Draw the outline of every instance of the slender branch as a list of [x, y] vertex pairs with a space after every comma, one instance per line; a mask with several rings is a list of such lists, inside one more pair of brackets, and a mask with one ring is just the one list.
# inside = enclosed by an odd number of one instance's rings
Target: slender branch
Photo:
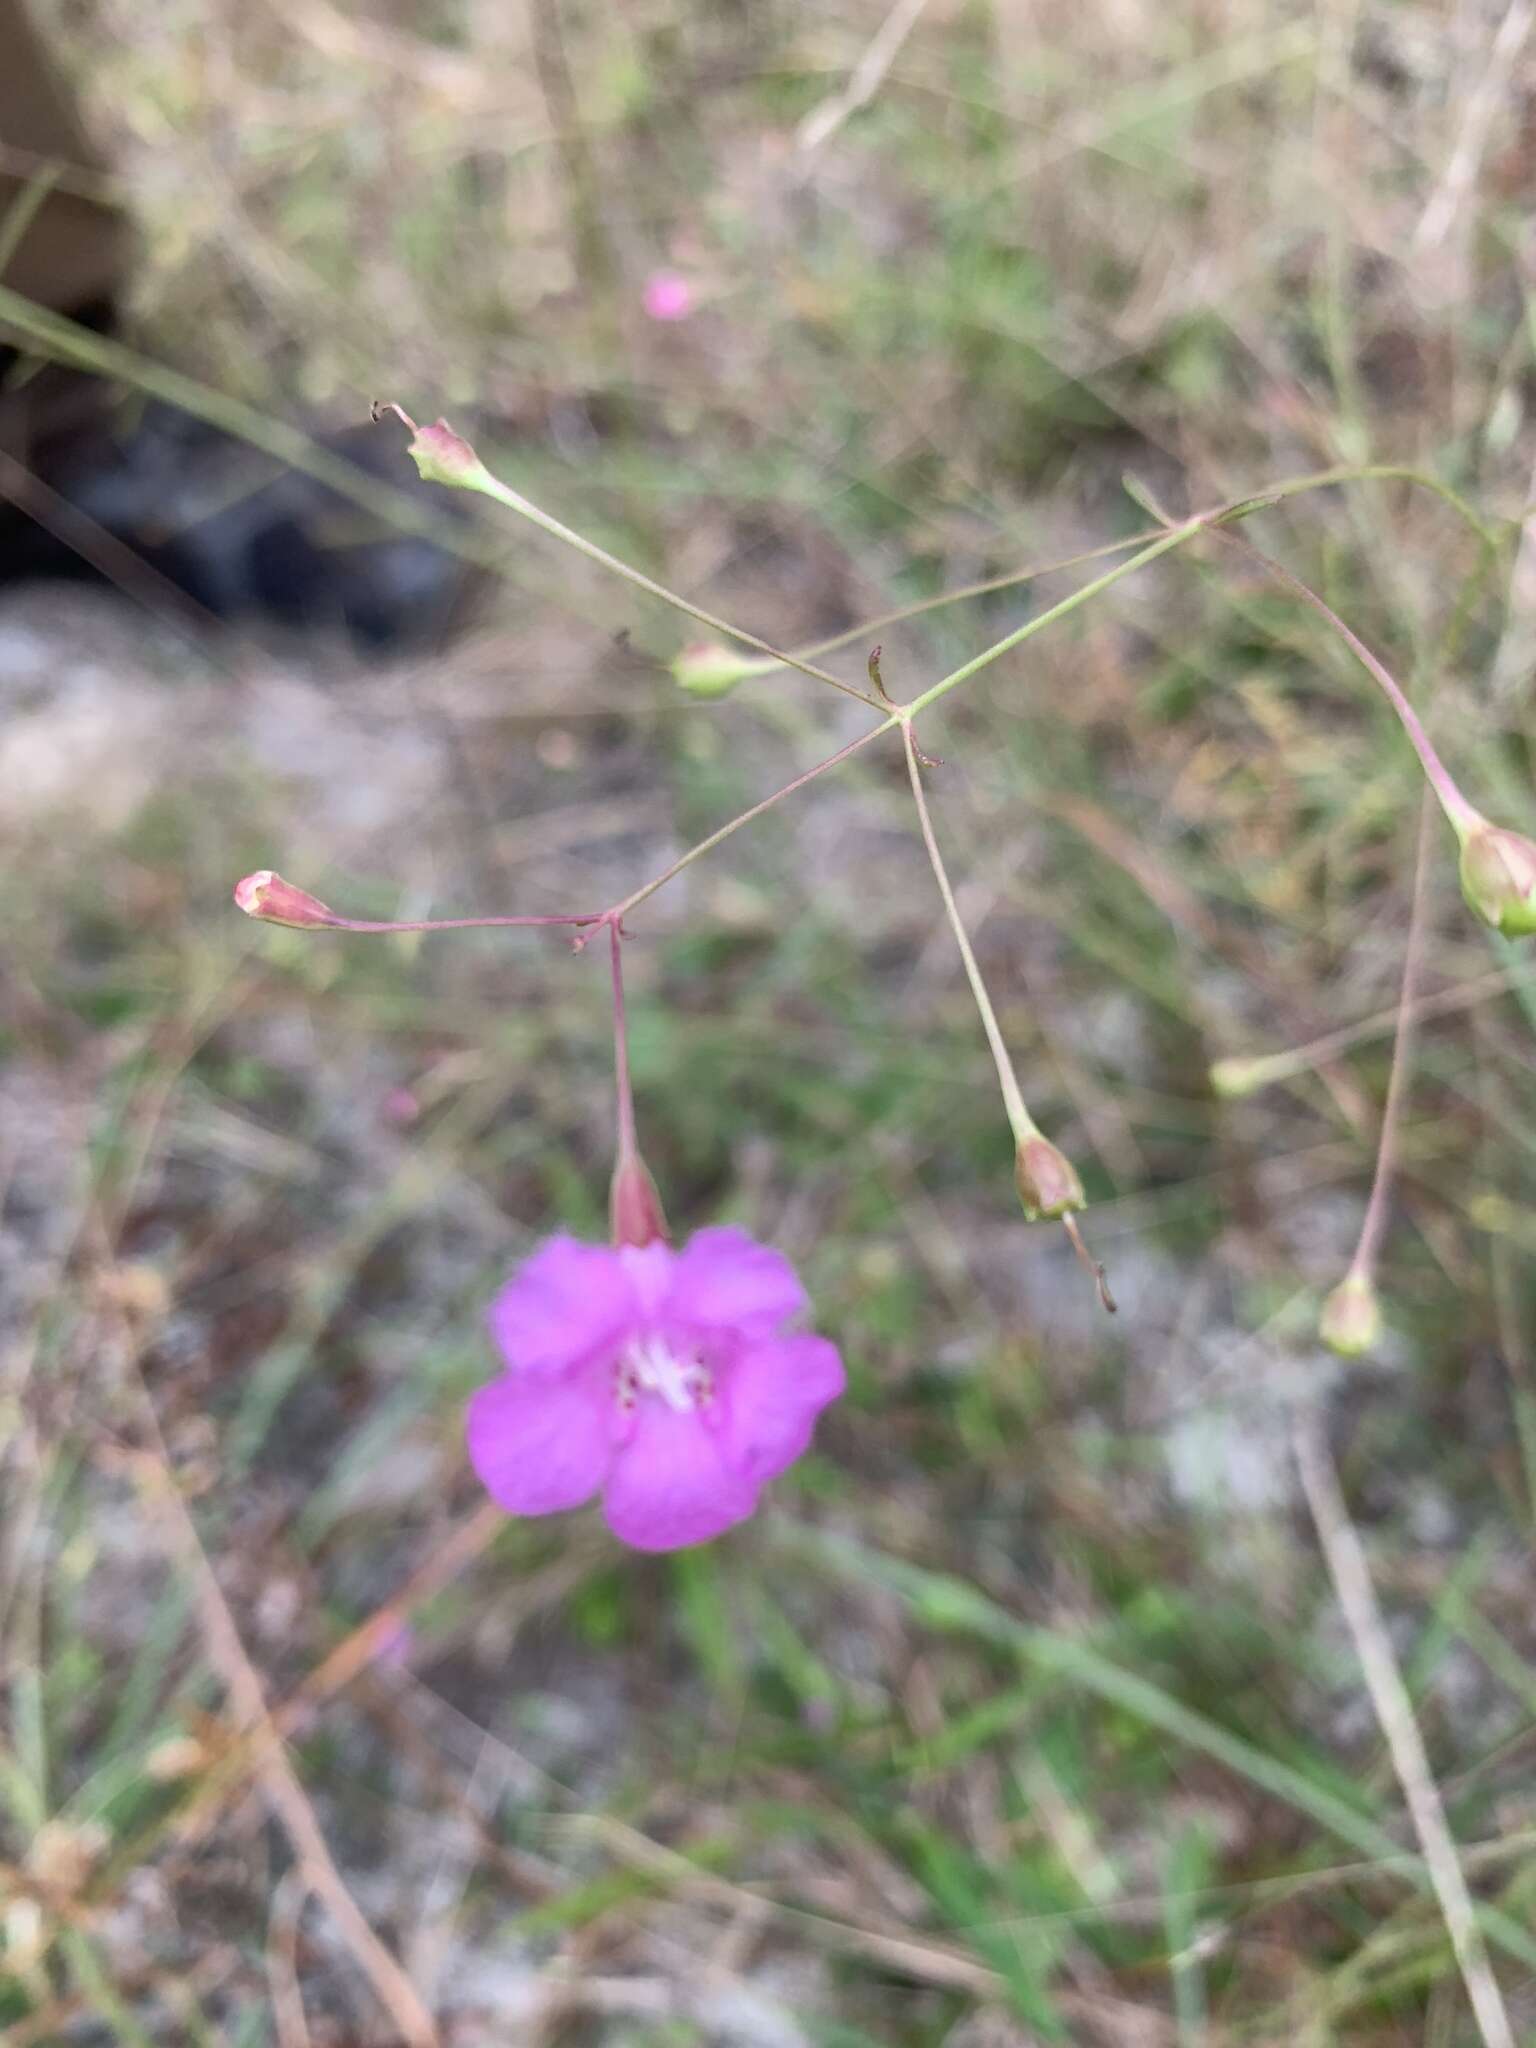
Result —
[[[920, 753], [909, 718], [903, 720], [903, 736], [908, 772], [923, 842], [985, 1031], [1016, 1146], [1016, 1181], [1027, 1219], [1048, 1216], [1061, 1221], [1074, 1254], [1094, 1282], [1101, 1305], [1108, 1314], [1118, 1313], [1104, 1266], [1093, 1258], [1083, 1239], [1073, 1211], [1084, 1206], [1083, 1188], [1073, 1166], [1040, 1131], [1026, 1106], [1005, 1041], [961, 915], [937, 840], [922, 783]], [[878, 668], [878, 649], [871, 659], [872, 674]]]
[[929, 687], [906, 706], [909, 715], [914, 715], [1046, 627], [1143, 566], [1191, 540], [1213, 522], [1203, 516], [1186, 522], [1133, 556], [1038, 615]]
[[609, 923], [613, 1001], [614, 1051], [618, 1130], [617, 1156], [621, 1162], [634, 1158], [637, 1152], [635, 1115], [630, 1071], [621, 954], [622, 942], [620, 921], [616, 916]]
[[[1240, 1056], [1215, 1062], [1214, 1074], [1228, 1073], [1231, 1085], [1219, 1084], [1218, 1092], [1242, 1094], [1307, 1073], [1362, 1042], [1394, 1032], [1405, 1012], [1400, 1004], [1296, 1047], [1250, 1058]], [[1443, 989], [1408, 1006], [1408, 1013], [1414, 1024], [1475, 1007], [1528, 981], [1531, 970], [1524, 965], [1495, 969], [1456, 986]]]
[[1515, 2048], [1515, 2035], [1477, 1923], [1476, 1913], [1407, 1691], [1376, 1596], [1363, 1547], [1350, 1517], [1320, 1422], [1311, 1416], [1292, 1425], [1292, 1445], [1307, 1502], [1377, 1718], [1386, 1742], [1485, 2048]]
[[427, 933], [484, 928], [524, 928], [589, 926], [601, 923], [602, 913], [484, 916], [446, 919], [366, 921], [342, 918], [324, 928], [356, 934], [390, 934]]
[[[469, 445], [442, 421], [424, 430], [394, 401], [375, 401], [371, 410], [375, 423], [392, 414], [413, 433], [412, 454], [424, 476], [478, 493], [505, 507], [637, 588], [732, 639], [755, 648], [857, 700], [878, 708], [877, 700], [855, 686], [782, 650], [692, 602], [581, 535], [490, 472]], [[434, 437], [452, 444], [455, 460], [451, 471], [432, 464], [431, 447]]]
[[1442, 761], [1406, 695], [1385, 666], [1322, 597], [1280, 563], [1267, 556], [1239, 535], [1221, 532], [1221, 538], [1256, 563], [1318, 613], [1331, 626], [1385, 694], [1416, 751], [1427, 778], [1458, 838], [1485, 821], [1461, 793]]
[[1411, 910], [1405, 948], [1397, 1028], [1370, 1195], [1349, 1274], [1370, 1279], [1386, 1217], [1387, 1201], [1394, 1169], [1402, 1108], [1411, 1071], [1415, 1036], [1413, 998], [1422, 962], [1433, 820], [1433, 799], [1426, 788], [1421, 803]]
[[[10, 288], [0, 284], [0, 321], [22, 334], [38, 353], [147, 391], [321, 481], [403, 531], [426, 534], [448, 550], [496, 571], [505, 567], [503, 553], [486, 538], [432, 518], [408, 493], [392, 489], [317, 446], [307, 435], [242, 402], [34, 303]], [[1462, 496], [1434, 475], [1403, 465], [1337, 467], [1288, 479], [1199, 515], [1199, 524], [1212, 525], [1237, 520], [1298, 494], [1353, 481], [1400, 480], [1434, 492], [1476, 532], [1486, 549], [1496, 547], [1496, 537]], [[886, 623], [1108, 553], [1154, 537], [1143, 533], [1038, 569], [1021, 571], [930, 600], [888, 618]], [[864, 693], [811, 666], [805, 655], [787, 656], [642, 578], [643, 585], [705, 623], [841, 690], [862, 698]], [[517, 507], [549, 531], [633, 580], [638, 575], [523, 501]], [[862, 638], [873, 628], [865, 623], [845, 637]], [[810, 650], [828, 653], [841, 639]]]
[[300, 929], [353, 932], [365, 934], [466, 929], [559, 926], [579, 928], [578, 947], [602, 924], [620, 925], [626, 916], [693, 863], [757, 817], [906, 720], [906, 713], [897, 709], [877, 725], [800, 774], [708, 835], [648, 882], [604, 912], [534, 916], [490, 916], [448, 920], [368, 921], [343, 918], [313, 897], [265, 869], [245, 878], [236, 888], [235, 901], [252, 916]]
[[609, 919], [620, 920], [699, 858], [759, 816], [796, 791], [861, 750], [877, 738], [904, 722], [905, 713], [890, 716], [845, 746], [801, 773], [775, 792], [743, 812], [690, 849], [661, 873], [603, 914]]
[[[880, 615], [796, 651], [800, 660], [811, 660], [931, 612], [1140, 547], [1158, 539], [1171, 522], [1163, 519], [1153, 526], [1069, 556], [1025, 566], [943, 592]], [[1413, 484], [1442, 498], [1474, 532], [1486, 551], [1495, 550], [1497, 539], [1473, 509], [1452, 487], [1427, 473], [1403, 465], [1375, 464], [1330, 469], [1283, 481], [1262, 494], [1251, 494], [1208, 509], [1197, 516], [1206, 524], [1217, 525], [1237, 521], [1302, 493], [1358, 481], [1399, 481]], [[771, 673], [771, 665], [765, 662], [755, 673]]]
[[861, 702], [873, 705], [876, 701], [868, 693], [808, 661], [774, 648], [772, 644], [699, 606], [616, 557], [549, 514], [521, 494], [487, 473], [488, 481], [483, 493], [615, 574], [703, 624]]
[[1042, 1135], [1026, 1107], [1009, 1053], [958, 907], [934, 832], [923, 788], [915, 743], [909, 722], [902, 726], [907, 765], [923, 841], [990, 1048], [1009, 1122], [1018, 1146]]
[[[367, 932], [551, 924], [590, 926], [625, 916], [704, 854], [783, 799], [900, 723], [910, 747], [912, 717], [985, 667], [1131, 573], [1197, 536], [1304, 489], [1342, 480], [1353, 472], [1325, 472], [1275, 487], [1267, 494], [1229, 503], [1163, 531], [1146, 547], [1031, 619], [929, 687], [905, 707], [896, 707], [882, 722], [719, 828], [608, 912], [532, 918], [519, 917], [389, 923], [346, 920], [328, 914], [314, 921], [336, 928]], [[693, 607], [583, 539], [489, 475], [471, 449], [442, 425], [428, 431], [453, 444], [456, 468], [449, 480], [490, 494], [575, 548], [712, 625], [826, 681], [882, 711], [881, 700], [850, 687]], [[1459, 794], [1394, 680], [1322, 600], [1277, 565], [1256, 557], [1330, 620], [1385, 690], [1413, 738], [1435, 789], [1458, 831], [1481, 819]], [[1382, 466], [1359, 474], [1399, 475], [1433, 486], [1435, 480]], [[375, 413], [394, 412], [416, 431], [400, 407], [378, 406]], [[1226, 535], [1238, 547], [1248, 544]]]

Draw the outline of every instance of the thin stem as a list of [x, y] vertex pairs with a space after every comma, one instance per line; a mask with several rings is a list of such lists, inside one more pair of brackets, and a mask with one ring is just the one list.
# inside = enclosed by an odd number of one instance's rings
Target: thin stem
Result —
[[1220, 535], [1232, 547], [1242, 552], [1316, 611], [1337, 633], [1387, 697], [1417, 753], [1428, 780], [1458, 838], [1486, 821], [1466, 799], [1445, 767], [1404, 692], [1381, 661], [1319, 595], [1284, 566], [1265, 555], [1244, 538], [1229, 532]]
[[[1171, 522], [1164, 520], [1141, 531], [1062, 558], [1023, 567], [948, 591], [883, 614], [798, 650], [800, 660], [813, 659], [935, 610], [1068, 570], [1157, 540]], [[1391, 480], [1412, 483], [1441, 497], [1473, 529], [1486, 551], [1496, 549], [1496, 539], [1470, 506], [1454, 489], [1428, 474], [1402, 465], [1375, 464], [1331, 469], [1283, 481], [1262, 494], [1249, 494], [1196, 515], [1206, 524], [1216, 525], [1242, 519], [1303, 492], [1356, 481]], [[770, 663], [754, 666], [754, 674], [770, 673]]]
[[1394, 1170], [1401, 1113], [1412, 1066], [1414, 1039], [1413, 997], [1421, 965], [1425, 928], [1433, 813], [1432, 793], [1425, 789], [1421, 803], [1411, 911], [1405, 949], [1398, 1018], [1392, 1060], [1379, 1137], [1373, 1181], [1357, 1247], [1348, 1273], [1368, 1281], [1371, 1277], [1385, 1221], [1387, 1200]]
[[922, 837], [992, 1054], [1011, 1129], [1018, 1145], [1041, 1135], [1025, 1104], [998, 1021], [961, 917], [935, 836], [923, 788], [914, 738], [909, 723], [903, 723], [903, 735], [907, 764]]
[[[430, 516], [407, 493], [387, 487], [315, 445], [304, 433], [37, 304], [0, 284], [0, 321], [23, 334], [38, 352], [151, 393], [312, 476], [404, 531], [426, 534], [449, 551], [496, 570], [505, 566], [499, 549]], [[1287, 480], [1199, 515], [1197, 525], [1226, 524], [1308, 491], [1354, 481], [1399, 480], [1433, 491], [1470, 525], [1489, 551], [1498, 545], [1490, 529], [1456, 490], [1427, 472], [1400, 465], [1368, 465], [1315, 472]], [[865, 693], [810, 665], [805, 656], [786, 655], [688, 603], [595, 547], [511, 492], [515, 508], [553, 534], [712, 627], [846, 693], [863, 698]], [[1046, 567], [1022, 571], [925, 602], [892, 620], [1047, 573]], [[1142, 533], [1047, 567], [1062, 568], [1131, 546], [1151, 537]], [[810, 652], [829, 652], [840, 640], [821, 644]], [[847, 638], [860, 638], [871, 628], [862, 625]], [[1104, 586], [1093, 585], [1073, 602]]]
[[1350, 1517], [1321, 1426], [1314, 1417], [1293, 1424], [1292, 1445], [1312, 1519], [1418, 1841], [1485, 2048], [1515, 2048], [1515, 2035], [1489, 1960], [1455, 1844], [1392, 1644], [1374, 1591], [1364, 1550]]
[[905, 714], [893, 714], [842, 748], [793, 778], [790, 782], [728, 822], [689, 850], [660, 874], [613, 907], [605, 916], [619, 921], [704, 854], [788, 796], [861, 750], [874, 740], [904, 721]]
[[594, 925], [602, 921], [602, 913], [486, 916], [436, 920], [372, 921], [337, 918], [335, 923], [316, 928], [362, 934], [425, 933], [480, 928], [527, 928]]
[[[770, 643], [699, 606], [581, 535], [495, 476], [476, 459], [475, 471], [456, 480], [463, 486], [487, 496], [622, 579], [707, 626], [876, 709], [879, 701], [863, 690], [798, 657], [774, 648]], [[375, 406], [375, 418], [386, 412], [394, 413], [416, 434], [416, 426], [398, 405], [388, 402]]]
[[[1353, 1025], [1341, 1028], [1295, 1048], [1230, 1063], [1243, 1069], [1243, 1094], [1307, 1073], [1360, 1043], [1393, 1032], [1403, 1015], [1402, 1005], [1378, 1012]], [[1530, 970], [1522, 967], [1497, 969], [1426, 997], [1410, 1006], [1409, 1014], [1415, 1024], [1479, 1005], [1528, 980]]]
[[617, 1156], [621, 1163], [637, 1156], [636, 1124], [630, 1071], [621, 955], [622, 941], [619, 917], [613, 917], [609, 923], [613, 1004], [615, 1083], [616, 1088], [618, 1131]]
[[937, 682], [908, 704], [906, 713], [914, 715], [1047, 626], [1154, 559], [1189, 541], [1212, 522], [1203, 516], [1187, 522], [1171, 533], [1166, 532], [1155, 542], [1032, 619]]

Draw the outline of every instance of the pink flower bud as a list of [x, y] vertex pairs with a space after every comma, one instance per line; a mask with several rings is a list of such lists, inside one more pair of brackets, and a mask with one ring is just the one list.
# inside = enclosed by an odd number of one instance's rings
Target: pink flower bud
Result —
[[446, 420], [440, 418], [434, 425], [416, 429], [409, 451], [423, 480], [452, 486], [478, 488], [490, 481], [483, 465], [470, 444], [451, 429]]
[[272, 871], [262, 870], [246, 876], [234, 887], [234, 902], [244, 912], [255, 919], [302, 929], [341, 928], [345, 922], [315, 897], [297, 888]]
[[1483, 920], [1509, 938], [1536, 933], [1536, 843], [1521, 834], [1482, 822], [1468, 830], [1463, 840], [1460, 862], [1461, 887], [1468, 903]]
[[637, 1152], [621, 1154], [614, 1172], [610, 1194], [611, 1233], [615, 1246], [644, 1246], [656, 1241], [668, 1242], [670, 1234], [655, 1181]]
[[1077, 1172], [1065, 1155], [1047, 1139], [1037, 1133], [1019, 1143], [1016, 1155], [1016, 1183], [1027, 1221], [1059, 1219], [1086, 1206], [1086, 1198]]
[[424, 481], [483, 490], [493, 482], [471, 446], [441, 418], [431, 427], [421, 427], [396, 402], [375, 400], [370, 409], [375, 424], [392, 415], [408, 428], [412, 436], [409, 451]]
[[1372, 1351], [1380, 1340], [1382, 1324], [1380, 1305], [1374, 1286], [1368, 1275], [1352, 1270], [1328, 1295], [1323, 1305], [1319, 1321], [1319, 1337], [1328, 1348], [1341, 1357], [1358, 1357]]

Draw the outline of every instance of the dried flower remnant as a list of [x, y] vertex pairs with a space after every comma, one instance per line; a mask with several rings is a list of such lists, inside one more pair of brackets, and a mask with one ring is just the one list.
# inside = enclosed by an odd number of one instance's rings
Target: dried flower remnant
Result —
[[546, 1243], [517, 1273], [492, 1306], [489, 1323], [507, 1369], [472, 1398], [466, 1427], [470, 1461], [493, 1499], [511, 1514], [540, 1515], [577, 1507], [601, 1493], [607, 1523], [619, 1540], [639, 1550], [664, 1551], [706, 1542], [753, 1513], [763, 1485], [803, 1455], [821, 1410], [840, 1395], [846, 1383], [838, 1351], [827, 1339], [788, 1329], [807, 1302], [789, 1261], [734, 1227], [700, 1231], [677, 1253], [660, 1240], [605, 1249], [560, 1236]]

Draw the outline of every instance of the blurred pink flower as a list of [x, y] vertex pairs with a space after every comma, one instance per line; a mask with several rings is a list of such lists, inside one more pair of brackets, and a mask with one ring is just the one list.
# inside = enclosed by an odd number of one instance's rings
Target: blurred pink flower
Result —
[[382, 1112], [386, 1120], [397, 1125], [408, 1125], [415, 1122], [421, 1114], [421, 1104], [415, 1093], [406, 1086], [397, 1086], [386, 1092], [382, 1104]]
[[645, 283], [642, 302], [645, 313], [652, 320], [663, 322], [677, 322], [687, 319], [694, 309], [694, 293], [689, 281], [677, 271], [663, 270], [651, 274]]
[[608, 1526], [625, 1544], [660, 1552], [707, 1541], [753, 1512], [762, 1486], [807, 1450], [819, 1412], [844, 1390], [844, 1374], [836, 1347], [822, 1337], [786, 1332], [785, 1325], [806, 1307], [806, 1297], [788, 1260], [733, 1227], [701, 1231], [679, 1252], [660, 1241], [608, 1249], [561, 1236], [548, 1242], [521, 1268], [491, 1306], [490, 1327], [508, 1370], [472, 1397], [467, 1418], [468, 1455], [492, 1498], [511, 1514], [538, 1515], [578, 1506], [601, 1492]]

